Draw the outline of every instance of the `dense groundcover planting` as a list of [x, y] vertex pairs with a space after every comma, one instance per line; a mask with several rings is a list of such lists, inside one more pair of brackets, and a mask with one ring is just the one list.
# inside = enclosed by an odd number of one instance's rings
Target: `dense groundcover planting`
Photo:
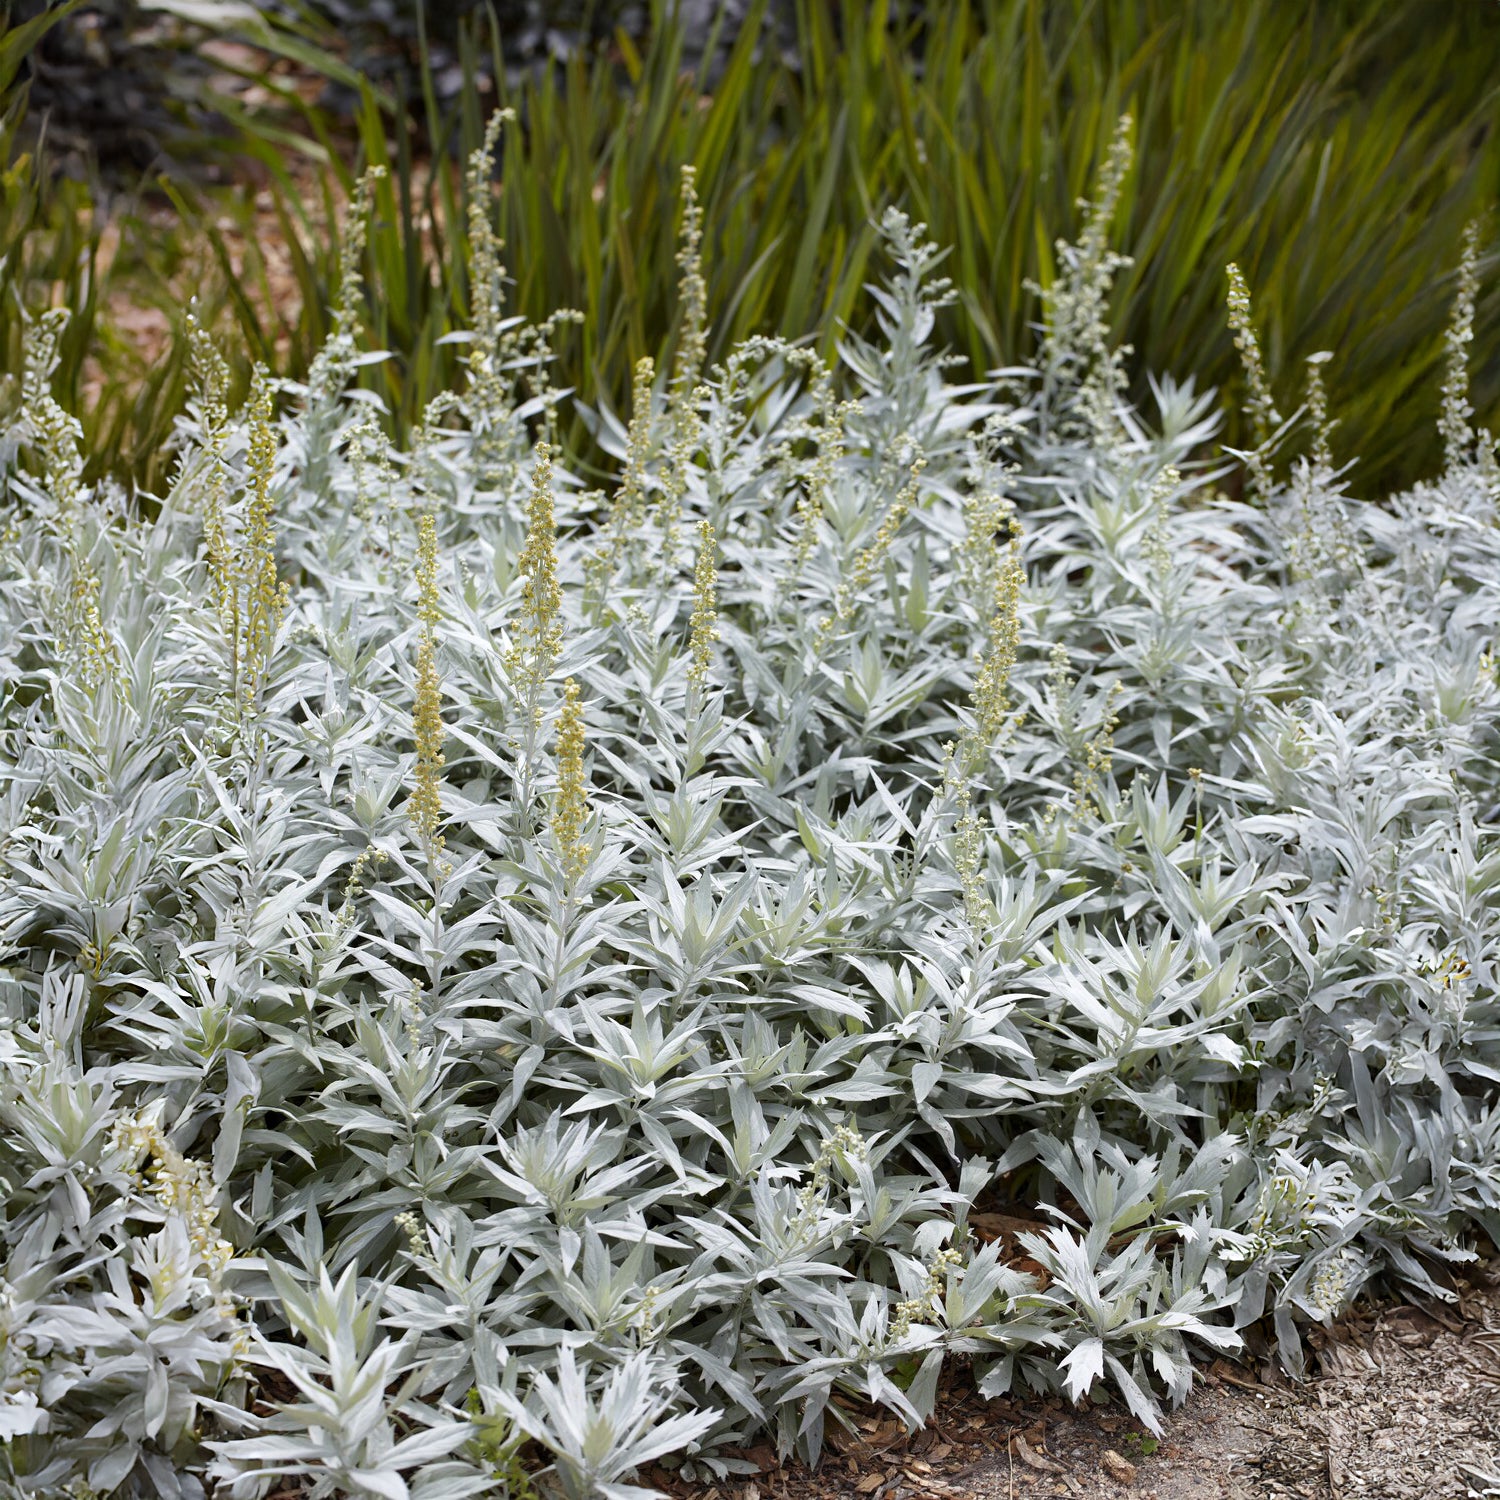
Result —
[[[359, 361], [346, 316], [303, 389], [257, 388], [235, 414], [206, 336], [173, 486], [159, 501], [82, 489], [75, 427], [46, 391], [54, 317], [33, 327], [21, 420], [4, 441], [0, 1088], [0, 1493], [263, 1496], [296, 1481], [316, 1496], [629, 1495], [637, 1466], [673, 1454], [711, 1474], [754, 1432], [812, 1459], [847, 1394], [923, 1420], [945, 1361], [967, 1361], [983, 1391], [1108, 1387], [1148, 1425], [1192, 1383], [1191, 1360], [1264, 1329], [1295, 1373], [1304, 1332], [1377, 1280], [1443, 1296], [1442, 1267], [1500, 1228], [1500, 1018], [1497, 1014], [1500, 482], [1491, 439], [1470, 429], [1462, 367], [1474, 267], [1463, 277], [1443, 406], [1446, 472], [1382, 507], [1355, 502], [1333, 460], [1315, 363], [1308, 402], [1285, 422], [1259, 383], [1249, 308], [1233, 295], [1262, 446], [1240, 466], [1207, 463], [1214, 403], [1162, 378], [1156, 412], [1131, 414], [1103, 320], [1118, 152], [1029, 366], [959, 390], [928, 339], [945, 288], [920, 228], [888, 215], [880, 340], [848, 340], [837, 372], [791, 346], [757, 341], [705, 371], [692, 206], [683, 236], [684, 350], [676, 371], [639, 370], [634, 411], [595, 419], [619, 479], [587, 491], [552, 450], [546, 335], [501, 316], [497, 246], [474, 216], [477, 287], [465, 390], [431, 408], [409, 453], [390, 447], [371, 401], [345, 393]], [[1040, 1220], [1016, 1256], [972, 1221], [996, 1211]]]

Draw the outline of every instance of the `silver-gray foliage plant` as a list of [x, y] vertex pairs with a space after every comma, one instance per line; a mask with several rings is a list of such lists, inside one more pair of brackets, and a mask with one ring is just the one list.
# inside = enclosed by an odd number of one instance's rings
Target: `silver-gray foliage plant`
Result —
[[[1155, 426], [1122, 406], [1095, 285], [1054, 287], [1088, 342], [992, 386], [953, 388], [927, 342], [943, 287], [919, 227], [889, 215], [883, 342], [847, 344], [840, 377], [800, 350], [760, 340], [713, 369], [642, 382], [629, 424], [599, 413], [596, 433], [623, 473], [610, 495], [587, 492], [528, 445], [550, 404], [545, 342], [486, 312], [472, 392], [436, 406], [409, 453], [391, 448], [365, 398], [329, 395], [359, 362], [348, 350], [322, 365], [314, 453], [298, 394], [261, 387], [233, 414], [208, 341], [175, 486], [156, 504], [83, 489], [74, 428], [46, 394], [48, 324], [37, 329], [26, 403], [5, 443], [0, 943], [0, 1495], [263, 1496], [290, 1476], [319, 1496], [628, 1496], [663, 1457], [721, 1476], [754, 1433], [812, 1459], [851, 1396], [924, 1420], [945, 1362], [970, 1361], [983, 1391], [1112, 1389], [1147, 1426], [1190, 1389], [1193, 1359], [1268, 1319], [1294, 1372], [1307, 1323], [1331, 1318], [1376, 1277], [1436, 1296], [1478, 1232], [1500, 1239], [1500, 735], [1500, 489], [1488, 440], [1456, 433], [1447, 473], [1388, 504], [1352, 503], [1323, 433], [1262, 507], [1227, 499], [1201, 457], [1216, 422], [1208, 399], [1163, 382]], [[1039, 1222], [1009, 1253], [985, 1215], [1013, 1204]], [[1109, 277], [1100, 236], [1066, 275]]]

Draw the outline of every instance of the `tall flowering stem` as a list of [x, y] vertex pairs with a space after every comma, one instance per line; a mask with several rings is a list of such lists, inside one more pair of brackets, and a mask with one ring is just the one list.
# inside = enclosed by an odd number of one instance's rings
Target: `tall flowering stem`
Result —
[[337, 397], [357, 351], [356, 342], [360, 304], [364, 288], [363, 263], [373, 202], [379, 184], [388, 174], [382, 165], [369, 166], [358, 181], [346, 214], [341, 239], [339, 281], [330, 337], [313, 361], [309, 374], [310, 408]]
[[597, 547], [589, 559], [585, 572], [588, 593], [600, 608], [606, 600], [609, 582], [621, 560], [639, 543], [648, 517], [648, 471], [654, 448], [653, 386], [655, 377], [654, 360], [645, 355], [635, 365], [624, 472], [610, 505]]
[[986, 762], [992, 749], [1019, 725], [1021, 716], [1013, 713], [1010, 692], [1011, 674], [1018, 657], [1021, 637], [1020, 607], [1025, 578], [1018, 536], [1013, 529], [995, 580], [995, 594], [988, 630], [988, 642], [980, 659], [973, 696], [976, 723], [964, 739], [964, 759], [973, 769]]
[[386, 168], [372, 165], [361, 176], [346, 212], [341, 241], [339, 283], [330, 335], [315, 357], [308, 373], [305, 427], [306, 463], [305, 486], [316, 493], [326, 493], [329, 480], [329, 467], [344, 389], [357, 364], [359, 312], [363, 296], [363, 261], [373, 203], [378, 184], [386, 177]]
[[467, 179], [467, 231], [469, 254], [469, 289], [470, 311], [477, 353], [492, 359], [497, 352], [502, 331], [504, 268], [501, 258], [503, 243], [493, 226], [490, 215], [491, 185], [496, 149], [503, 126], [515, 120], [515, 111], [509, 108], [497, 110], [489, 120], [481, 146], [469, 155]]
[[1084, 765], [1074, 774], [1074, 804], [1071, 823], [1075, 828], [1100, 813], [1098, 800], [1102, 779], [1111, 773], [1113, 766], [1113, 737], [1120, 720], [1117, 704], [1121, 688], [1117, 679], [1109, 685], [1100, 726], [1084, 747]]
[[689, 664], [688, 673], [690, 711], [696, 714], [707, 688], [714, 642], [719, 638], [717, 590], [717, 541], [713, 525], [705, 519], [699, 526], [700, 545], [694, 576], [694, 607], [690, 621]]
[[573, 678], [567, 678], [557, 737], [557, 770], [558, 782], [552, 818], [552, 833], [559, 857], [570, 901], [587, 869], [592, 854], [586, 833], [589, 811], [584, 759], [586, 740], [583, 714], [578, 687]]
[[502, 259], [504, 243], [492, 220], [494, 171], [497, 147], [504, 127], [516, 121], [516, 111], [506, 106], [491, 115], [481, 145], [469, 155], [465, 180], [470, 337], [466, 359], [470, 382], [465, 405], [472, 429], [481, 485], [503, 487], [512, 481], [524, 451], [525, 428], [514, 401], [518, 388], [539, 407], [544, 435], [555, 434], [555, 404], [560, 394], [552, 381], [553, 341], [562, 326], [583, 323], [583, 315], [575, 309], [559, 308], [538, 324], [505, 317], [506, 268]]
[[1475, 435], [1470, 422], [1474, 414], [1469, 394], [1468, 347], [1473, 338], [1479, 280], [1478, 271], [1480, 224], [1477, 218], [1466, 226], [1457, 282], [1457, 292], [1446, 338], [1446, 367], [1439, 428], [1444, 444], [1446, 468], [1454, 470], [1472, 456]]
[[1247, 458], [1253, 492], [1264, 501], [1270, 494], [1273, 485], [1268, 460], [1273, 432], [1282, 422], [1273, 400], [1253, 320], [1251, 297], [1246, 281], [1237, 265], [1231, 263], [1226, 269], [1229, 286], [1227, 301], [1229, 320], [1246, 377], [1247, 393], [1244, 408], [1251, 421], [1256, 447]]
[[289, 587], [279, 579], [276, 557], [274, 478], [278, 449], [274, 402], [268, 372], [257, 365], [245, 411], [247, 434], [243, 510], [237, 527], [232, 528], [224, 506], [223, 485], [211, 473], [204, 497], [203, 528], [210, 590], [226, 641], [231, 700], [235, 722], [242, 725], [255, 712], [277, 633], [289, 602]]
[[66, 309], [54, 309], [29, 325], [25, 345], [21, 401], [42, 465], [44, 486], [54, 505], [54, 523], [71, 571], [71, 589], [61, 608], [63, 627], [59, 634], [71, 647], [79, 663], [85, 684], [92, 690], [106, 680], [119, 680], [121, 665], [118, 646], [104, 623], [100, 603], [100, 580], [78, 540], [78, 517], [84, 492], [82, 459], [79, 448], [83, 427], [52, 395], [50, 381], [57, 362], [57, 344], [70, 317]]
[[678, 288], [682, 325], [669, 401], [671, 424], [664, 478], [658, 504], [662, 537], [661, 551], [664, 560], [676, 558], [679, 539], [679, 515], [688, 486], [691, 461], [700, 440], [696, 409], [701, 398], [700, 378], [707, 357], [707, 285], [703, 272], [701, 255], [703, 215], [696, 188], [696, 168], [687, 164], [681, 169], [682, 219], [676, 260], [681, 272]]
[[278, 445], [274, 419], [274, 405], [269, 380], [264, 370], [257, 370], [251, 396], [247, 475], [249, 483], [241, 570], [244, 588], [242, 638], [236, 662], [243, 711], [250, 712], [258, 696], [276, 634], [288, 603], [288, 588], [279, 581], [275, 552], [276, 537], [273, 480]]
[[407, 805], [413, 829], [432, 865], [440, 863], [444, 840], [438, 831], [442, 816], [441, 788], [445, 726], [441, 716], [441, 684], [436, 662], [436, 628], [441, 617], [438, 590], [438, 549], [434, 517], [429, 511], [421, 516], [416, 574], [419, 593], [418, 615], [421, 623], [417, 652], [413, 725], [416, 750], [415, 784]]
[[229, 483], [227, 456], [230, 420], [227, 399], [229, 368], [208, 330], [200, 322], [193, 306], [187, 312], [190, 374], [195, 387], [198, 412], [202, 428], [202, 443], [195, 456], [199, 470], [191, 474], [185, 466], [179, 481], [189, 483], [197, 477], [202, 485], [199, 505], [207, 550], [211, 561], [210, 576], [216, 593], [216, 606], [222, 614], [224, 603], [218, 595], [223, 570], [212, 565], [212, 559], [222, 559], [226, 553], [224, 510]]
[[51, 309], [28, 326], [22, 381], [22, 404], [35, 446], [41, 458], [45, 488], [54, 505], [56, 523], [66, 539], [72, 537], [82, 490], [82, 461], [79, 451], [82, 425], [57, 402], [51, 391], [51, 378], [56, 367], [58, 342], [71, 316], [66, 309]]
[[962, 891], [966, 920], [975, 936], [981, 940], [993, 921], [994, 909], [987, 893], [984, 874], [985, 854], [984, 834], [972, 804], [972, 793], [968, 782], [954, 773], [952, 764], [955, 748], [950, 744], [948, 774], [952, 777], [950, 788], [958, 813], [954, 829], [953, 858]]
[[522, 577], [522, 614], [506, 663], [519, 690], [526, 696], [530, 724], [541, 727], [540, 689], [556, 664], [562, 646], [561, 591], [557, 575], [555, 504], [552, 487], [553, 466], [550, 445], [539, 441], [534, 450], [535, 464], [528, 510], [528, 532], [519, 567]]
[[682, 223], [676, 260], [680, 269], [679, 294], [683, 321], [674, 374], [680, 397], [686, 399], [702, 372], [707, 350], [707, 285], [702, 266], [702, 236], [703, 214], [696, 187], [696, 167], [686, 164], [681, 172]]
[[1315, 470], [1326, 474], [1333, 469], [1331, 434], [1336, 423], [1330, 417], [1324, 367], [1333, 355], [1328, 351], [1321, 351], [1307, 357], [1307, 398], [1308, 418], [1313, 434], [1312, 464]]
[[470, 317], [473, 339], [467, 359], [470, 381], [470, 409], [483, 468], [488, 471], [501, 461], [510, 436], [508, 387], [505, 367], [507, 362], [506, 333], [503, 322], [505, 269], [501, 256], [504, 244], [491, 222], [492, 182], [495, 154], [502, 127], [516, 118], [513, 110], [501, 108], [490, 117], [482, 143], [469, 157], [467, 183], [467, 226]]
[[1064, 429], [1081, 424], [1102, 446], [1112, 442], [1118, 429], [1116, 410], [1126, 383], [1123, 365], [1129, 346], [1111, 349], [1108, 305], [1116, 271], [1132, 264], [1129, 257], [1109, 249], [1109, 236], [1133, 159], [1131, 115], [1121, 116], [1096, 184], [1094, 198], [1077, 204], [1085, 214], [1084, 229], [1077, 246], [1059, 240], [1055, 248], [1061, 270], [1052, 285], [1042, 294], [1047, 310], [1040, 362], [1047, 383], [1048, 407], [1059, 395], [1066, 399]]
[[532, 767], [543, 718], [543, 692], [556, 665], [562, 649], [562, 595], [557, 573], [556, 527], [551, 447], [545, 441], [535, 444], [535, 461], [529, 505], [527, 538], [520, 561], [522, 581], [522, 608], [505, 661], [523, 723], [518, 759], [519, 801], [524, 817], [530, 804]]

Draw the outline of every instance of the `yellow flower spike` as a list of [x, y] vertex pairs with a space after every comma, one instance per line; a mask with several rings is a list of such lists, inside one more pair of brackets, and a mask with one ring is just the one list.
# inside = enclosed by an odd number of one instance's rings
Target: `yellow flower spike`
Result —
[[1446, 338], [1446, 373], [1442, 391], [1442, 402], [1439, 429], [1444, 441], [1445, 466], [1451, 472], [1472, 456], [1475, 434], [1470, 424], [1474, 413], [1469, 396], [1468, 346], [1472, 342], [1479, 283], [1478, 266], [1481, 222], [1476, 219], [1468, 224], [1465, 231], [1457, 284], [1457, 293]]
[[78, 513], [84, 496], [83, 463], [79, 448], [83, 427], [53, 397], [49, 383], [57, 361], [58, 343], [70, 317], [67, 309], [53, 309], [27, 325], [22, 382], [22, 405], [42, 462], [44, 487], [54, 503], [56, 529], [72, 571], [71, 587], [61, 602], [63, 618], [59, 633], [79, 659], [84, 683], [93, 690], [106, 678], [118, 680], [120, 673], [119, 649], [104, 622], [99, 602], [100, 581], [78, 541]]
[[705, 519], [699, 526], [700, 546], [694, 576], [694, 609], [691, 617], [688, 678], [690, 691], [696, 702], [706, 690], [714, 642], [719, 639], [718, 620], [716, 555], [717, 541], [713, 525]]
[[1333, 464], [1330, 439], [1334, 423], [1329, 416], [1328, 397], [1323, 367], [1333, 357], [1329, 351], [1321, 351], [1307, 357], [1307, 402], [1310, 424], [1313, 434], [1312, 461], [1315, 469], [1322, 472], [1331, 471]]
[[562, 649], [561, 591], [557, 575], [556, 528], [551, 447], [544, 441], [534, 445], [535, 464], [529, 508], [527, 538], [519, 564], [522, 577], [522, 611], [506, 661], [517, 696], [526, 704], [530, 730], [541, 728], [541, 689], [555, 666]]
[[995, 607], [989, 625], [989, 645], [981, 659], [973, 695], [976, 714], [976, 730], [980, 743], [975, 749], [983, 756], [1019, 721], [1013, 720], [1009, 691], [1010, 677], [1018, 656], [1020, 641], [1020, 603], [1025, 581], [1025, 571], [1020, 559], [1020, 543], [1014, 535], [1007, 546], [996, 584]]
[[407, 804], [412, 826], [430, 860], [436, 862], [445, 843], [438, 831], [442, 819], [441, 776], [446, 727], [441, 716], [441, 685], [436, 663], [436, 626], [441, 616], [437, 585], [438, 553], [435, 522], [430, 512], [420, 518], [416, 574], [419, 592], [418, 614], [422, 623], [417, 652], [417, 676], [413, 720], [416, 755], [415, 785]]
[[1231, 263], [1226, 269], [1229, 285], [1227, 301], [1229, 319], [1247, 382], [1245, 410], [1251, 421], [1257, 446], [1247, 460], [1254, 492], [1263, 499], [1269, 495], [1272, 485], [1267, 450], [1274, 430], [1282, 421], [1273, 400], [1254, 324], [1250, 294], [1246, 281], [1237, 265]]
[[272, 487], [278, 443], [274, 422], [274, 403], [267, 371], [258, 366], [252, 383], [247, 464], [249, 491], [241, 568], [244, 596], [241, 643], [237, 656], [239, 689], [243, 708], [248, 711], [260, 689], [275, 635], [288, 604], [289, 590], [278, 578], [276, 558], [275, 504]]
[[684, 164], [681, 173], [682, 223], [676, 260], [681, 271], [679, 294], [683, 317], [682, 331], [676, 362], [675, 381], [684, 398], [696, 383], [706, 358], [707, 286], [703, 271], [701, 254], [703, 214], [696, 187], [696, 167]]
[[569, 892], [573, 890], [586, 872], [590, 862], [591, 850], [586, 833], [589, 814], [588, 793], [584, 762], [586, 743], [585, 726], [578, 688], [574, 679], [568, 678], [564, 685], [564, 699], [559, 721], [557, 740], [558, 783], [552, 822], [552, 832]]
[[602, 603], [606, 585], [620, 561], [639, 541], [648, 516], [647, 493], [648, 466], [653, 452], [653, 387], [656, 367], [650, 356], [641, 357], [635, 367], [624, 471], [619, 486], [612, 499], [597, 549], [586, 564], [586, 581], [590, 594]]
[[489, 120], [481, 146], [469, 156], [467, 180], [467, 225], [470, 256], [470, 313], [478, 347], [486, 353], [491, 353], [500, 336], [505, 268], [500, 258], [504, 243], [492, 226], [490, 214], [491, 184], [496, 149], [503, 126], [515, 120], [515, 110], [506, 108], [495, 111]]

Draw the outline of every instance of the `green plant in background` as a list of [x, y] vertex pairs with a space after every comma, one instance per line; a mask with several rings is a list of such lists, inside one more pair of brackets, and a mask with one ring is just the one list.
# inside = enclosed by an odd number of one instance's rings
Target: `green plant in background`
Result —
[[[523, 124], [504, 138], [500, 222], [515, 279], [511, 307], [536, 321], [562, 305], [585, 313], [581, 329], [558, 346], [562, 382], [625, 410], [636, 360], [648, 353], [666, 370], [677, 333], [672, 244], [679, 168], [692, 164], [703, 212], [715, 359], [751, 332], [815, 335], [825, 356], [841, 320], [869, 326], [859, 297], [880, 209], [893, 202], [912, 210], [952, 252], [959, 303], [940, 315], [940, 332], [982, 372], [1023, 353], [1056, 270], [1053, 239], [1079, 229], [1076, 206], [1123, 110], [1135, 113], [1135, 169], [1123, 187], [1119, 241], [1131, 262], [1117, 278], [1108, 313], [1141, 370], [1187, 370], [1206, 383], [1237, 385], [1236, 354], [1219, 310], [1222, 266], [1236, 261], [1256, 287], [1273, 385], [1317, 349], [1340, 349], [1330, 391], [1341, 412], [1340, 442], [1360, 453], [1372, 491], [1409, 479], [1435, 461], [1429, 393], [1451, 287], [1436, 272], [1465, 222], [1500, 190], [1493, 55], [1500, 19], [1465, 8], [1174, 4], [1044, 5], [1038, 0], [974, 0], [929, 19], [920, 8], [800, 6], [795, 66], [759, 40], [759, 7], [711, 77], [683, 68], [683, 38], [661, 11], [643, 51], [621, 35], [621, 64], [585, 50], [506, 93]], [[447, 174], [419, 183], [412, 127], [366, 104], [360, 135], [370, 159], [395, 159], [373, 279], [371, 338], [403, 354], [379, 379], [402, 411], [416, 412], [448, 372], [434, 342], [464, 302], [463, 241], [436, 227], [461, 221]], [[473, 25], [462, 48], [471, 85], [425, 134], [433, 150], [478, 144], [480, 31]], [[1500, 395], [1500, 362], [1485, 357], [1476, 372], [1477, 409], [1491, 414]], [[305, 304], [327, 290], [310, 245]], [[1500, 320], [1493, 296], [1478, 313], [1485, 346]], [[567, 446], [585, 446], [576, 422]]]
[[[217, 84], [212, 94], [236, 177], [253, 168], [259, 184], [214, 192], [171, 181], [183, 232], [125, 233], [142, 266], [128, 284], [139, 298], [207, 244], [220, 288], [204, 287], [207, 316], [225, 299], [253, 359], [300, 380], [324, 341], [340, 274], [337, 200], [352, 193], [361, 163], [387, 167], [365, 256], [364, 337], [394, 357], [360, 378], [388, 404], [404, 441], [435, 394], [453, 385], [464, 351], [443, 341], [467, 320], [470, 192], [456, 166], [480, 147], [491, 77], [520, 117], [500, 146], [498, 232], [508, 246], [509, 308], [538, 325], [560, 307], [580, 310], [581, 322], [558, 330], [556, 380], [615, 411], [628, 410], [638, 359], [670, 372], [679, 331], [674, 238], [682, 167], [691, 165], [702, 210], [712, 360], [753, 332], [812, 338], [826, 359], [841, 322], [872, 326], [861, 292], [881, 210], [899, 204], [949, 247], [958, 302], [938, 312], [940, 335], [981, 373], [1022, 357], [1057, 270], [1054, 240], [1080, 236], [1079, 201], [1122, 112], [1133, 112], [1136, 166], [1122, 188], [1119, 245], [1128, 258], [1110, 294], [1109, 321], [1133, 352], [1137, 401], [1154, 369], [1190, 373], [1202, 384], [1237, 387], [1239, 366], [1219, 305], [1223, 265], [1236, 262], [1255, 288], [1271, 387], [1290, 410], [1306, 356], [1336, 347], [1328, 391], [1340, 410], [1339, 450], [1360, 455], [1368, 494], [1408, 482], [1438, 460], [1430, 408], [1451, 286], [1438, 272], [1463, 225], [1500, 193], [1499, 97], [1487, 61], [1500, 45], [1500, 15], [1485, 7], [1172, 3], [970, 0], [948, 7], [798, 5], [788, 47], [764, 44], [766, 5], [687, 65], [687, 39], [659, 0], [644, 38], [620, 31], [608, 48], [577, 45], [562, 63], [515, 78], [480, 9], [452, 21], [441, 88], [417, 27], [415, 85], [388, 96], [351, 74], [313, 8], [239, 30], [354, 101], [347, 121], [274, 75], [258, 80], [275, 107], [247, 110]], [[91, 461], [159, 482], [162, 420], [183, 388], [175, 355], [146, 370], [116, 334], [108, 310], [76, 321], [65, 350], [93, 348], [107, 388], [98, 417], [85, 405]], [[1489, 418], [1500, 401], [1500, 303], [1492, 293], [1476, 307], [1475, 410]], [[557, 437], [576, 462], [604, 458], [578, 417], [566, 413]], [[1226, 440], [1252, 447], [1234, 401]], [[1494, 263], [1493, 225], [1478, 250], [1481, 266]], [[267, 234], [288, 263], [273, 275]]]

